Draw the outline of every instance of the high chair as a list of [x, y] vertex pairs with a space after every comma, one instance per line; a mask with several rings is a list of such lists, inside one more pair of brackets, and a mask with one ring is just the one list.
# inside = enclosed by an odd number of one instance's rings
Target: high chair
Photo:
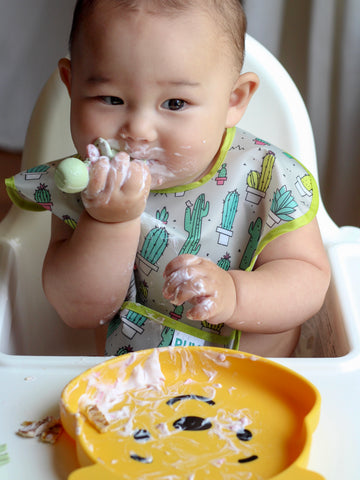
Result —
[[[88, 331], [74, 331], [63, 324], [45, 298], [41, 284], [41, 269], [49, 238], [51, 216], [48, 212], [34, 213], [21, 210], [14, 206], [0, 225], [2, 283], [0, 287], [0, 351], [9, 354], [32, 355], [95, 355], [94, 335]], [[251, 37], [247, 35], [244, 71], [254, 71], [260, 76], [260, 86], [240, 123], [241, 127], [282, 148], [297, 158], [318, 178], [314, 139], [308, 114], [298, 90], [285, 70], [267, 50]], [[28, 129], [22, 161], [22, 170], [75, 153], [69, 129], [69, 98], [56, 70], [44, 86], [34, 109]], [[323, 239], [326, 246], [359, 239], [359, 231], [355, 229], [339, 229], [330, 218], [321, 200], [318, 218]], [[339, 345], [335, 348], [336, 354], [344, 354], [350, 350], [343, 325], [336, 321]]]
[[[42, 290], [41, 275], [42, 264], [49, 240], [51, 215], [47, 212], [32, 213], [13, 206], [0, 225], [0, 444], [6, 443], [11, 463], [0, 467], [0, 478], [24, 478], [40, 480], [57, 480], [66, 478], [78, 466], [72, 442], [64, 435], [52, 449], [36, 441], [17, 437], [14, 433], [22, 421], [40, 419], [47, 415], [58, 415], [60, 393], [67, 383], [86, 368], [102, 361], [103, 357], [97, 357], [93, 332], [72, 330], [62, 322], [47, 301]], [[308, 378], [318, 389], [322, 398], [320, 422], [314, 435], [310, 455], [309, 469], [319, 472], [327, 480], [356, 479], [360, 470], [359, 443], [360, 419], [358, 408], [360, 396], [360, 304], [358, 292], [360, 276], [360, 230], [352, 227], [339, 228], [328, 215], [321, 200], [318, 218], [321, 232], [332, 268], [332, 282], [322, 311], [308, 322], [312, 329], [309, 336], [303, 335], [299, 343], [306, 347], [294, 358], [276, 360]], [[255, 71], [260, 77], [260, 86], [240, 124], [241, 127], [282, 148], [296, 157], [318, 178], [314, 139], [308, 115], [300, 94], [286, 71], [268, 51], [251, 37], [247, 35], [244, 71]], [[75, 153], [69, 130], [69, 98], [56, 70], [44, 87], [33, 111], [27, 134], [22, 161], [22, 170]], [[319, 477], [310, 475], [302, 478], [311, 480]]]

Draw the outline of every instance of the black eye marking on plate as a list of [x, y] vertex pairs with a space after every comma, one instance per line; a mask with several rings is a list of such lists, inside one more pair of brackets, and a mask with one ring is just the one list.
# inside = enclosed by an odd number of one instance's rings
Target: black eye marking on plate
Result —
[[258, 459], [258, 456], [257, 455], [253, 455], [251, 456], [243, 459], [239, 459], [238, 462], [238, 463], [245, 464], [243, 463], [248, 463], [254, 461]]
[[193, 416], [188, 416], [180, 418], [173, 423], [173, 426], [177, 429], [191, 431], [198, 431], [210, 429], [212, 426], [211, 422], [207, 419], [201, 417]]
[[193, 394], [188, 394], [190, 395], [183, 395], [177, 396], [172, 398], [167, 401], [167, 405], [171, 406], [176, 403], [180, 401], [187, 400], [192, 400], [190, 399], [202, 401], [210, 405], [215, 405], [215, 402], [209, 398], [206, 397]]
[[134, 434], [134, 438], [136, 441], [143, 442], [150, 440], [151, 436], [149, 432], [145, 429], [137, 429]]
[[244, 430], [240, 430], [236, 435], [239, 440], [244, 441], [250, 441], [252, 438], [252, 434], [249, 430], [245, 429]]
[[[245, 429], [239, 431], [236, 435], [239, 440], [246, 442], [251, 440], [253, 435], [252, 434], [249, 430]], [[247, 463], [254, 461], [258, 459], [258, 455], [253, 455], [246, 458], [240, 459], [239, 458], [238, 463], [244, 464]]]
[[153, 462], [151, 461], [153, 461], [151, 457], [143, 457], [136, 454], [130, 454], [131, 459], [132, 459], [141, 463], [143, 463], [148, 464]]

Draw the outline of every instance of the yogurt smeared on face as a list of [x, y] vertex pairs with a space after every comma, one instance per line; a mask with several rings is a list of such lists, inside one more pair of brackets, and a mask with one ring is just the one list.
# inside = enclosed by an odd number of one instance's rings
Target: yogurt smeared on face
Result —
[[[148, 167], [152, 178], [151, 185], [151, 189], [167, 188], [170, 181], [172, 187], [176, 183], [182, 184], [181, 179], [177, 182], [175, 180], [185, 172], [189, 169], [189, 161], [185, 152], [183, 153], [177, 152], [169, 153], [163, 148], [146, 144], [140, 144], [132, 145], [125, 139], [120, 141], [115, 139], [109, 139], [108, 142], [112, 149], [119, 151], [124, 151], [130, 155], [131, 159], [144, 161]], [[176, 168], [169, 168], [168, 163], [173, 164], [173, 159], [170, 163], [168, 157], [169, 155], [177, 159]], [[187, 152], [192, 149], [190, 145], [182, 147]]]

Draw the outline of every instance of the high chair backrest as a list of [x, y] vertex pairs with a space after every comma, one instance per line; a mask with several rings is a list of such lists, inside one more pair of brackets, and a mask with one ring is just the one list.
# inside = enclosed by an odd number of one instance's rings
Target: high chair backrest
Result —
[[[0, 225], [0, 239], [3, 250], [9, 249], [8, 259], [13, 258], [15, 271], [16, 285], [9, 283], [14, 290], [7, 295], [14, 296], [17, 331], [22, 331], [22, 344], [19, 348], [18, 340], [10, 340], [17, 345], [0, 345], [0, 348], [11, 349], [27, 354], [75, 353], [86, 354], [93, 353], [93, 347], [89, 347], [89, 338], [83, 333], [76, 333], [63, 325], [46, 301], [41, 286], [41, 268], [48, 242], [50, 230], [50, 213], [38, 213], [24, 212], [13, 206], [8, 215]], [[318, 178], [313, 134], [306, 108], [298, 91], [288, 74], [271, 53], [251, 37], [247, 35], [244, 71], [254, 71], [260, 76], [260, 86], [240, 123], [241, 127], [274, 144], [287, 151], [297, 158]], [[22, 161], [22, 170], [75, 153], [69, 130], [70, 104], [67, 92], [56, 70], [44, 87], [35, 106], [28, 129]], [[329, 217], [320, 200], [319, 221], [321, 230], [325, 243], [337, 228]], [[39, 335], [46, 340], [44, 344], [39, 345]], [[68, 345], [68, 351], [64, 352], [64, 345]], [[60, 343], [62, 347], [56, 347]]]
[[[311, 171], [319, 184], [317, 161], [315, 143], [310, 119], [304, 102], [295, 84], [287, 72], [277, 59], [262, 45], [253, 38], [247, 34], [246, 41], [246, 52], [243, 72], [250, 71], [256, 72], [260, 79], [260, 85], [239, 125], [251, 132], [288, 152], [296, 158]], [[327, 213], [320, 196], [319, 210], [317, 217], [325, 244], [331, 241], [338, 232], [338, 228]]]

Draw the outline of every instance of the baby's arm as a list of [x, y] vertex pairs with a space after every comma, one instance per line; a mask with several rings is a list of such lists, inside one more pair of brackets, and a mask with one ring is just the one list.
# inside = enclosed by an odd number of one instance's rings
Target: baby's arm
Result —
[[191, 256], [181, 256], [169, 263], [165, 271], [164, 297], [178, 305], [189, 300], [194, 306], [189, 312], [189, 318], [196, 320], [205, 320], [215, 324], [223, 322], [232, 327], [246, 332], [261, 333], [276, 333], [288, 330], [300, 325], [319, 310], [323, 302], [330, 278], [330, 269], [318, 228], [317, 221], [313, 220], [310, 224], [283, 235], [274, 240], [264, 248], [257, 260], [255, 268], [251, 273], [238, 270], [224, 271], [210, 261]]
[[65, 323], [71, 326], [93, 328], [107, 322], [120, 307], [126, 294], [132, 272], [140, 230], [140, 216], [145, 206], [150, 187], [150, 175], [144, 163], [139, 161], [129, 161], [127, 154], [119, 154], [110, 160], [102, 156], [90, 165], [88, 188], [81, 194], [85, 208], [74, 231], [57, 218], [53, 216], [51, 238], [43, 269], [43, 280], [44, 290], [49, 300]]

